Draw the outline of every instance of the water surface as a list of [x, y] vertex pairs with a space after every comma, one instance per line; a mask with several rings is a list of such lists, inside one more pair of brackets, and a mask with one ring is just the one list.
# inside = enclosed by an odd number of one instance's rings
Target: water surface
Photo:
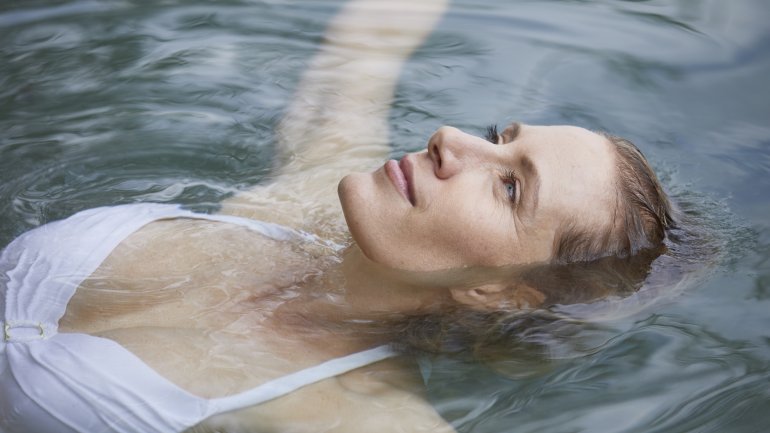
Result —
[[[402, 74], [391, 116], [394, 154], [421, 149], [431, 131], [444, 123], [480, 132], [491, 122], [571, 123], [632, 138], [648, 156], [668, 188], [687, 211], [699, 217], [719, 251], [698, 279], [672, 288], [671, 293], [637, 311], [564, 329], [541, 354], [527, 354], [497, 365], [482, 365], [441, 358], [424, 362], [429, 395], [437, 408], [463, 432], [766, 432], [770, 426], [770, 112], [770, 5], [760, 0], [540, 1], [458, 0]], [[185, 203], [207, 211], [236, 190], [259, 182], [269, 173], [274, 143], [272, 132], [339, 1], [226, 1], [218, 2], [162, 1], [31, 1], [0, 4], [0, 246], [33, 227], [93, 206], [141, 201]]]

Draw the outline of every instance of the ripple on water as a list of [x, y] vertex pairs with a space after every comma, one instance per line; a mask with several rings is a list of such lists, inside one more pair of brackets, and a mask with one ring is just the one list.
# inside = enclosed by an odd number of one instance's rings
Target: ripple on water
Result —
[[[679, 296], [657, 304], [662, 292], [643, 291], [625, 303], [576, 307], [566, 313], [587, 321], [599, 314], [606, 316], [601, 323], [578, 322], [540, 332], [540, 339], [514, 357], [489, 366], [439, 358], [425, 365], [429, 393], [439, 410], [466, 432], [765, 432], [768, 423], [770, 377], [767, 302], [769, 295], [768, 160], [768, 9], [765, 2], [753, 0], [556, 1], [459, 0], [403, 72], [391, 113], [395, 152], [420, 150], [433, 129], [447, 123], [480, 133], [487, 124], [517, 120], [534, 123], [573, 123], [628, 135], [646, 151], [686, 214], [703, 229], [700, 248], [712, 248], [713, 263], [692, 262], [681, 265], [711, 267], [697, 281], [665, 288]], [[137, 201], [181, 202], [211, 210], [237, 186], [257, 184], [271, 167], [274, 129], [321, 38], [323, 28], [342, 1], [225, 1], [209, 4], [176, 1], [59, 2], [7, 3], [0, 8], [0, 246], [27, 229], [88, 207]], [[686, 243], [699, 243], [694, 234]]]
[[[769, 375], [767, 361], [754, 355], [749, 344], [727, 340], [707, 329], [677, 317], [653, 316], [620, 333], [606, 328], [605, 335], [616, 333], [610, 340], [594, 339], [599, 346], [582, 348], [584, 355], [575, 354], [569, 359], [533, 360], [521, 359], [517, 367], [523, 370], [518, 376], [510, 370], [516, 362], [508, 361], [508, 372], [503, 376], [490, 370], [473, 372], [468, 379], [458, 372], [468, 374], [469, 366], [448, 360], [437, 360], [432, 367], [429, 385], [435, 403], [445, 416], [456, 419], [461, 428], [477, 432], [503, 432], [514, 426], [516, 432], [602, 431], [615, 432], [719, 431], [746, 412], [756, 420], [766, 406], [770, 392], [764, 385]], [[462, 389], [465, 380], [477, 380], [476, 393], [450, 394], [451, 390]]]

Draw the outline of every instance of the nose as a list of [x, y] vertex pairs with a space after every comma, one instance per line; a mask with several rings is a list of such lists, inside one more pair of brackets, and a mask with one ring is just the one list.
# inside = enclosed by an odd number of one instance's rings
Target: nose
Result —
[[432, 135], [428, 142], [428, 154], [433, 162], [435, 175], [442, 179], [447, 179], [459, 173], [471, 164], [478, 163], [491, 151], [494, 145], [482, 138], [464, 132], [459, 129], [448, 126], [442, 126]]

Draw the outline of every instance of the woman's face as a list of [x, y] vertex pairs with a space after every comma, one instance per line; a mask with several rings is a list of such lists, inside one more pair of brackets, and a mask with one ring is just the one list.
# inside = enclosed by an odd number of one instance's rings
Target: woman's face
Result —
[[422, 271], [468, 266], [497, 266], [547, 261], [552, 258], [555, 239], [561, 231], [573, 226], [586, 229], [606, 227], [611, 221], [614, 207], [614, 151], [606, 138], [582, 128], [570, 126], [536, 126], [512, 124], [496, 137], [486, 139], [468, 134], [451, 127], [441, 127], [429, 140], [426, 151], [406, 155], [400, 162], [390, 161], [372, 173], [357, 173], [346, 176], [339, 184], [340, 198], [347, 223], [353, 237], [366, 256], [378, 263], [398, 268]]

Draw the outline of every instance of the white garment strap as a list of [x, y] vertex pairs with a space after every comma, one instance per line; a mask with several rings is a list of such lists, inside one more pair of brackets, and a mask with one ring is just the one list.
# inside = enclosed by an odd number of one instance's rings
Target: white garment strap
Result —
[[236, 410], [255, 405], [286, 395], [298, 389], [325, 379], [337, 376], [364, 366], [399, 355], [396, 351], [386, 344], [374, 348], [342, 357], [333, 359], [325, 362], [267, 382], [253, 389], [234, 395], [210, 400], [210, 415]]
[[275, 240], [282, 241], [294, 240], [321, 244], [335, 251], [343, 250], [343, 246], [332, 241], [320, 238], [313, 234], [274, 223], [267, 222], [241, 217], [227, 215], [213, 214], [214, 215], [206, 214], [196, 213], [180, 209], [176, 218], [186, 218], [199, 219], [227, 223], [241, 226]]
[[181, 209], [178, 209], [178, 213], [171, 216], [171, 218], [186, 218], [204, 220], [227, 223], [241, 226], [275, 240], [283, 241], [296, 240], [320, 242], [320, 239], [314, 235], [277, 224], [240, 217], [225, 215], [213, 214], [215, 215], [197, 213]]

